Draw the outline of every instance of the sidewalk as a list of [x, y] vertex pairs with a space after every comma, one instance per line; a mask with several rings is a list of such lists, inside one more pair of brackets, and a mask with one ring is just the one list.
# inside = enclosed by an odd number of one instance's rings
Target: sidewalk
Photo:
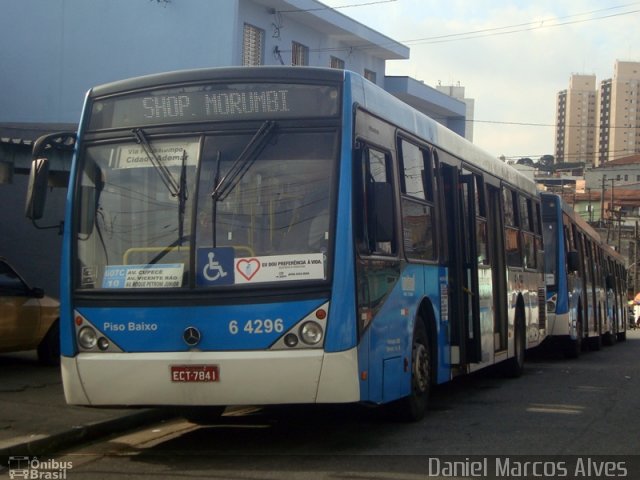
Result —
[[168, 417], [167, 411], [153, 409], [136, 410], [116, 409], [98, 409], [70, 406], [65, 403], [59, 368], [42, 366], [38, 363], [36, 352], [0, 353], [0, 466], [6, 466], [6, 457], [14, 455], [46, 455], [78, 443]]

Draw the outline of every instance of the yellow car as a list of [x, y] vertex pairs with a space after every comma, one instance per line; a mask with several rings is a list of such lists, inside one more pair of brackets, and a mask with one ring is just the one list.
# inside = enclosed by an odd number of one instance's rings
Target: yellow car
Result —
[[43, 289], [30, 287], [8, 263], [4, 258], [0, 257], [0, 352], [11, 352], [37, 349], [39, 361], [43, 364], [50, 365], [59, 365], [60, 350], [59, 335], [59, 302], [45, 295]]

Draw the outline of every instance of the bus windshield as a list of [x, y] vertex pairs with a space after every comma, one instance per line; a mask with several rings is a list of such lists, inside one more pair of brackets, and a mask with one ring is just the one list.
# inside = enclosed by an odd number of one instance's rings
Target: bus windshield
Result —
[[77, 289], [95, 289], [206, 288], [272, 282], [327, 279], [329, 259], [331, 205], [337, 150], [337, 132], [333, 129], [287, 131], [269, 124], [257, 130], [166, 138], [140, 132], [123, 142], [87, 146], [77, 198]]

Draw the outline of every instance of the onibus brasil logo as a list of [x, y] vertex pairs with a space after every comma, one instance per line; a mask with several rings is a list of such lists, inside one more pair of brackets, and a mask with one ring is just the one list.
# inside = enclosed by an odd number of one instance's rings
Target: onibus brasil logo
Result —
[[31, 458], [27, 456], [10, 456], [8, 461], [9, 475], [11, 479], [22, 479], [63, 480], [67, 479], [67, 471], [72, 469], [72, 462], [63, 462], [52, 459], [42, 461], [35, 457]]

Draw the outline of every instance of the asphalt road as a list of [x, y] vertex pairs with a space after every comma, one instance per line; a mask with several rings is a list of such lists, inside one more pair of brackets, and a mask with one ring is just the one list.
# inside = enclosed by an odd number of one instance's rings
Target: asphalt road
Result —
[[[68, 463], [67, 479], [154, 478], [231, 478], [236, 479], [279, 478], [331, 478], [366, 479], [460, 478], [443, 469], [447, 455], [456, 455], [469, 478], [534, 478], [522, 476], [521, 463], [510, 463], [520, 469], [507, 471], [511, 476], [474, 475], [474, 465], [482, 475], [482, 462], [489, 462], [489, 474], [496, 457], [528, 460], [540, 458], [551, 478], [600, 478], [608, 476], [597, 468], [606, 467], [617, 478], [640, 478], [639, 460], [628, 456], [640, 453], [640, 331], [628, 331], [628, 341], [593, 352], [586, 352], [577, 360], [568, 360], [542, 351], [528, 356], [524, 376], [507, 380], [494, 371], [482, 372], [437, 388], [433, 395], [429, 415], [421, 422], [410, 424], [394, 423], [377, 410], [360, 406], [297, 406], [260, 409], [243, 408], [228, 412], [218, 425], [203, 427], [178, 419], [156, 424], [136, 432], [77, 448], [55, 459]], [[584, 475], [571, 476], [576, 458], [580, 459]]]

